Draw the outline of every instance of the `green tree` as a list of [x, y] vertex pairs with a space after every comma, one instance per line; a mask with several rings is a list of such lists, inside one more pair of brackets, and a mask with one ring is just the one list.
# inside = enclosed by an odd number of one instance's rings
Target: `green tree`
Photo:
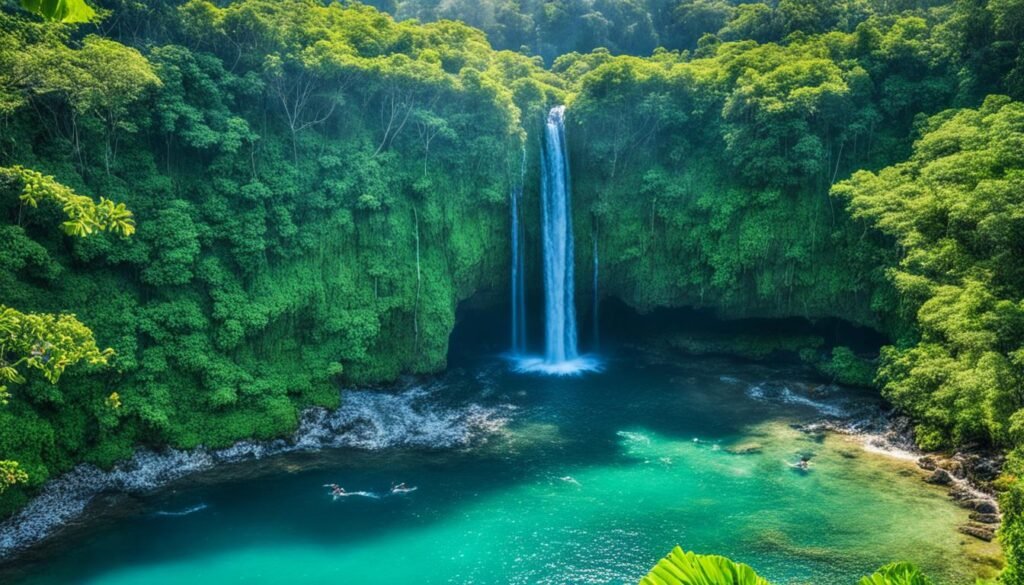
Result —
[[1024, 338], [1024, 282], [1016, 259], [1022, 251], [1021, 224], [1016, 210], [1020, 208], [1024, 155], [1018, 146], [1024, 139], [1024, 106], [994, 95], [978, 110], [950, 111], [931, 118], [909, 161], [875, 172], [862, 171], [835, 187], [834, 194], [847, 200], [853, 217], [866, 220], [893, 238], [903, 251], [899, 266], [890, 272], [892, 280], [907, 301], [914, 303], [921, 340], [915, 344], [886, 350], [879, 375], [885, 394], [896, 404], [913, 414], [919, 425], [918, 440], [929, 448], [981, 439], [1004, 445], [1011, 445], [1011, 417], [1024, 406], [1024, 350], [1019, 341]]
[[22, 470], [17, 462], [11, 461], [0, 461], [0, 495], [10, 487], [17, 484], [26, 482], [28, 478], [27, 474]]

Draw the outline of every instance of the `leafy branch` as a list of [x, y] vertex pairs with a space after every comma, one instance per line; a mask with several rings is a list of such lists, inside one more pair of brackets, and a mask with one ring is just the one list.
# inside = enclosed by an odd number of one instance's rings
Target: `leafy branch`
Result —
[[126, 237], [130, 236], [136, 231], [132, 212], [122, 203], [116, 203], [108, 199], [101, 197], [98, 203], [86, 196], [77, 194], [70, 188], [56, 181], [53, 177], [19, 166], [12, 167], [0, 167], [0, 176], [10, 181], [20, 181], [23, 186], [20, 198], [23, 204], [36, 208], [42, 202], [48, 200], [60, 206], [69, 219], [60, 226], [66, 234], [82, 237], [88, 236], [100, 231], [111, 231]]

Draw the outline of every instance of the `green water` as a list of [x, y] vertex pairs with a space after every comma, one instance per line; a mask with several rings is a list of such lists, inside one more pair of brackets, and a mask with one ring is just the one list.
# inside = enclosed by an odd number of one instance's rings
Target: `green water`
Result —
[[[704, 360], [664, 365], [633, 355], [608, 363], [605, 373], [567, 380], [510, 374], [498, 360], [473, 361], [450, 373], [430, 392], [441, 408], [471, 401], [487, 407], [505, 406], [509, 423], [500, 431], [471, 447], [446, 450], [415, 449], [368, 452], [337, 450], [315, 454], [295, 454], [210, 472], [140, 498], [119, 498], [97, 506], [107, 512], [0, 571], [0, 583], [174, 584], [391, 583], [631, 583], [673, 546], [727, 555], [750, 564], [777, 583], [847, 584], [885, 562], [900, 558], [921, 564], [939, 583], [966, 583], [989, 568], [972, 560], [996, 554], [994, 548], [961, 536], [955, 529], [968, 515], [949, 502], [943, 489], [925, 485], [912, 462], [866, 452], [858, 440], [838, 435], [810, 436], [789, 425], [821, 417], [819, 408], [794, 401], [808, 396], [829, 408], [857, 411], [874, 406], [872, 397], [835, 391], [822, 396], [800, 372]], [[414, 493], [377, 499], [354, 497], [333, 501], [320, 485], [336, 481], [347, 489], [384, 492], [395, 480], [419, 487]], [[750, 388], [768, 381], [771, 388], [790, 387], [790, 397], [757, 398]], [[156, 516], [157, 511], [185, 510], [201, 503], [206, 508], [184, 516]], [[807, 474], [789, 466], [802, 455], [813, 456]], [[761, 450], [751, 454], [730, 454], [729, 447], [757, 444]]]

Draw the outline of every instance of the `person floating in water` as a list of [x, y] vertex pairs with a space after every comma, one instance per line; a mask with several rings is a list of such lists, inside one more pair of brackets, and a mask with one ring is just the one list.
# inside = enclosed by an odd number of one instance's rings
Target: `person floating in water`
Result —
[[561, 481], [572, 484], [577, 486], [582, 487], [579, 481], [572, 477], [567, 475], [568, 476], [560, 477], [559, 480]]
[[326, 484], [322, 487], [328, 487], [332, 496], [335, 501], [340, 497], [345, 497], [353, 494], [346, 493], [344, 489], [337, 484], [331, 483], [333, 484]]
[[804, 472], [809, 471], [810, 467], [810, 456], [806, 455], [802, 455], [799, 461], [795, 463], [791, 464], [791, 467], [799, 471]]
[[398, 494], [411, 492], [416, 490], [418, 487], [409, 487], [403, 482], [396, 485], [392, 485], [391, 492], [393, 494]]
[[380, 499], [380, 496], [372, 492], [346, 492], [344, 488], [336, 484], [324, 484], [324, 488], [329, 488], [331, 496], [337, 501], [338, 498], [346, 498], [350, 496], [359, 496], [376, 500]]

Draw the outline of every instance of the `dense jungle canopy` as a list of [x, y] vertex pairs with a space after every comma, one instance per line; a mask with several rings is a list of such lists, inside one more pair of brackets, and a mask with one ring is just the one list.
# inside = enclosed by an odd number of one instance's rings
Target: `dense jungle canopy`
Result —
[[[78, 22], [53, 22], [6, 1], [0, 12], [0, 393], [0, 515], [14, 512], [46, 480], [82, 461], [108, 466], [140, 445], [221, 446], [243, 438], [272, 438], [290, 433], [303, 406], [338, 404], [338, 386], [382, 382], [443, 369], [459, 303], [503, 304], [508, 286], [508, 193], [521, 182], [535, 219], [540, 121], [551, 105], [566, 103], [580, 279], [589, 278], [591, 249], [602, 255], [601, 293], [643, 312], [668, 306], [711, 309], [724, 318], [835, 318], [874, 328], [892, 340], [878, 359], [876, 385], [897, 408], [913, 416], [923, 448], [985, 443], [1012, 453], [999, 483], [1008, 516], [1001, 535], [1011, 563], [1004, 582], [1024, 584], [1024, 487], [1016, 479], [1024, 468], [1024, 351], [1024, 40], [1024, 0], [780, 0], [774, 3], [715, 0], [384, 0], [365, 4], [297, 0], [175, 1], [101, 0]], [[839, 347], [828, 365], [838, 378], [859, 365]]]

